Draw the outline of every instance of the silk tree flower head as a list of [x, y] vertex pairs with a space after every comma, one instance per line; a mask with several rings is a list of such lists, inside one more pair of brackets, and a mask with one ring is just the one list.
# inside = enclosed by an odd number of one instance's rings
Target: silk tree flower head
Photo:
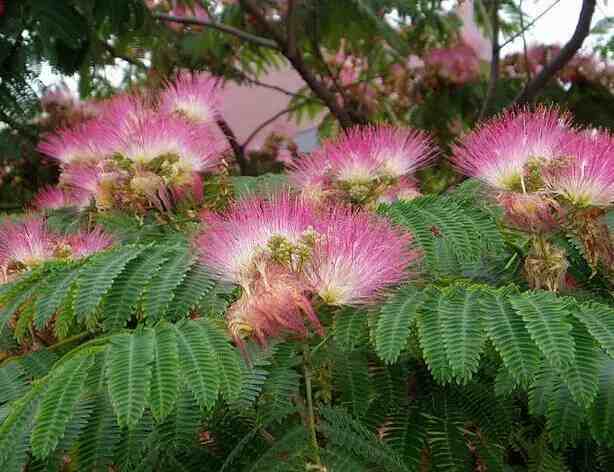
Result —
[[565, 212], [561, 205], [553, 198], [543, 193], [501, 192], [497, 197], [497, 201], [504, 209], [506, 220], [512, 226], [522, 231], [528, 231], [532, 233], [546, 233], [557, 229], [561, 224], [564, 219]]
[[181, 185], [192, 181], [193, 173], [212, 171], [221, 162], [220, 141], [202, 127], [195, 127], [179, 117], [155, 113], [151, 113], [141, 117], [132, 125], [122, 132], [117, 152], [127, 164], [135, 166], [140, 169], [153, 172], [162, 177], [167, 184]]
[[563, 145], [572, 131], [569, 116], [561, 114], [557, 109], [540, 107], [534, 111], [524, 110], [511, 111], [484, 123], [474, 131], [465, 136], [459, 144], [454, 147], [452, 162], [459, 172], [481, 180], [494, 189], [502, 191], [528, 192], [544, 190], [543, 176], [541, 170], [548, 162], [561, 157]]
[[38, 147], [38, 151], [57, 160], [64, 165], [70, 164], [99, 162], [112, 154], [115, 145], [113, 128], [110, 123], [103, 120], [93, 119], [70, 128], [63, 129], [45, 136]]
[[544, 177], [549, 191], [574, 207], [579, 208], [596, 207], [603, 208], [610, 207], [614, 202], [614, 138], [610, 135], [603, 133], [585, 133], [572, 134], [565, 143], [563, 150], [564, 157], [559, 161], [553, 163], [545, 168]]
[[238, 202], [226, 214], [218, 215], [208, 212], [203, 215], [203, 233], [195, 240], [203, 262], [218, 279], [240, 285], [243, 289], [241, 298], [228, 310], [227, 319], [231, 331], [240, 346], [242, 338], [253, 335], [263, 345], [268, 337], [287, 331], [303, 336], [307, 334], [307, 322], [320, 334], [322, 330], [312, 304], [313, 297], [318, 297], [324, 303], [332, 305], [358, 305], [375, 301], [385, 288], [400, 282], [409, 276], [406, 268], [419, 256], [410, 249], [411, 235], [393, 229], [386, 220], [364, 212], [357, 212], [347, 207], [320, 208], [315, 209], [303, 199], [283, 193], [266, 200], [258, 198]]
[[71, 258], [75, 259], [79, 259], [107, 249], [114, 243], [113, 237], [98, 227], [95, 227], [91, 232], [81, 231], [77, 234], [71, 235], [66, 238], [65, 244], [69, 249]]
[[291, 332], [303, 337], [308, 336], [307, 319], [311, 326], [318, 334], [323, 335], [323, 329], [311, 303], [311, 289], [300, 273], [289, 271], [282, 264], [266, 262], [261, 260], [256, 271], [242, 295], [229, 309], [227, 315], [227, 321], [229, 329], [235, 341], [240, 348], [244, 346], [244, 338], [252, 336], [262, 345], [266, 345], [268, 338], [278, 336], [283, 332]]
[[339, 196], [353, 204], [366, 205], [373, 203], [385, 193], [390, 193], [390, 189], [398, 185], [400, 179], [408, 177], [419, 168], [428, 164], [435, 156], [434, 148], [429, 137], [422, 132], [405, 128], [396, 128], [386, 125], [359, 127], [351, 129], [338, 139], [326, 143], [321, 150], [295, 164], [290, 175], [291, 181], [308, 195]]
[[175, 113], [180, 115], [191, 121], [200, 124], [207, 124], [213, 122], [218, 114], [218, 110], [219, 102], [217, 80], [203, 73], [195, 74], [183, 73], [161, 93], [160, 100], [160, 110], [165, 113]]
[[316, 237], [312, 254], [304, 270], [307, 278], [315, 293], [328, 305], [358, 305], [371, 303], [379, 297], [384, 289], [402, 282], [411, 275], [408, 271], [410, 265], [419, 258], [419, 253], [411, 248], [412, 235], [393, 227], [387, 220], [365, 211], [357, 211], [347, 207], [337, 206], [328, 210], [325, 217], [324, 230]]
[[87, 192], [74, 189], [65, 189], [58, 187], [52, 187], [48, 186], [41, 189], [32, 201], [32, 206], [38, 210], [49, 210], [70, 207], [77, 207], [81, 208], [88, 205], [90, 201], [90, 196]]
[[60, 177], [60, 186], [79, 196], [82, 206], [86, 206], [93, 200], [99, 210], [106, 210], [112, 208], [116, 199], [118, 190], [122, 181], [126, 179], [126, 174], [118, 171], [106, 171], [104, 167], [99, 165], [95, 166], [73, 165], [65, 168]]
[[204, 230], [197, 240], [202, 262], [208, 267], [219, 280], [241, 285], [248, 291], [256, 266], [256, 261], [263, 258], [298, 267], [312, 243], [316, 223], [316, 211], [301, 198], [282, 193], [267, 200], [260, 198], [254, 198], [238, 201], [224, 214], [209, 213], [204, 216], [203, 221]]
[[0, 224], [0, 267], [6, 278], [7, 272], [35, 266], [54, 257], [54, 253], [56, 241], [53, 234], [49, 232], [43, 219], [35, 216], [29, 216], [20, 221], [6, 221]]

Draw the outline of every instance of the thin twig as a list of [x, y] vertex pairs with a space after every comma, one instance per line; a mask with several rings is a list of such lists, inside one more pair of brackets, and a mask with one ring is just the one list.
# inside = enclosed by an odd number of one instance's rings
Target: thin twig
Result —
[[297, 98], [301, 98], [307, 101], [311, 101], [323, 103], [322, 100], [316, 97], [306, 95], [290, 91], [281, 87], [272, 84], [268, 84], [260, 81], [256, 79], [250, 77], [242, 71], [238, 69], [233, 69], [232, 74], [236, 76], [236, 81], [245, 81], [257, 86], [277, 91], [290, 97]]
[[212, 21], [203, 20], [193, 17], [183, 17], [161, 13], [154, 13], [153, 17], [162, 21], [179, 23], [189, 25], [195, 25], [213, 29], [229, 34], [256, 45], [272, 49], [279, 50], [276, 42], [247, 32], [231, 26]]
[[525, 104], [531, 102], [554, 76], [570, 61], [581, 47], [584, 41], [590, 32], [590, 27], [596, 4], [596, 0], [583, 0], [582, 8], [578, 20], [574, 33], [570, 39], [561, 50], [557, 56], [541, 70], [539, 74], [529, 81], [521, 92], [514, 101], [513, 104]]
[[521, 30], [513, 35], [500, 45], [500, 50], [511, 43], [516, 39], [522, 35], [532, 27], [538, 21], [557, 5], [562, 0], [555, 0], [553, 3], [538, 15], [530, 22], [526, 26], [526, 28], [521, 28]]
[[313, 402], [311, 375], [312, 377], [311, 368], [311, 362], [308, 342], [306, 341], [303, 347], [303, 359], [304, 375], [306, 395], [308, 419], [308, 427], [315, 460], [317, 465], [321, 468], [322, 465], [317, 437], [315, 421], [315, 416]]
[[305, 103], [300, 103], [285, 109], [277, 113], [262, 123], [254, 130], [252, 132], [244, 142], [242, 146], [246, 150], [249, 144], [255, 137], [255, 136], [267, 126], [275, 121], [284, 115], [292, 112], [300, 108]]

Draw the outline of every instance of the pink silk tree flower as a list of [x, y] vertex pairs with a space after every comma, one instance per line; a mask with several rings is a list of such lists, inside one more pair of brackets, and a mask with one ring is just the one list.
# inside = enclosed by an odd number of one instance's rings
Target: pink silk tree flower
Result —
[[473, 48], [464, 44], [459, 44], [454, 46], [446, 48], [439, 48], [430, 50], [425, 57], [425, 62], [428, 67], [437, 71], [440, 76], [454, 83], [463, 84], [474, 80], [479, 76], [480, 66], [479, 58]]
[[387, 220], [365, 211], [355, 211], [347, 207], [337, 206], [329, 210], [326, 219], [325, 229], [316, 238], [312, 254], [305, 266], [305, 276], [315, 292], [328, 305], [356, 305], [373, 302], [381, 295], [383, 290], [407, 279], [411, 276], [408, 270], [412, 262], [418, 259], [419, 253], [411, 249], [412, 237], [409, 233], [393, 227]]
[[192, 180], [192, 172], [205, 172], [213, 170], [221, 161], [219, 138], [214, 137], [212, 133], [206, 133], [202, 127], [196, 127], [192, 124], [176, 116], [150, 113], [141, 117], [122, 134], [117, 151], [122, 157], [135, 164], [164, 175], [168, 182], [181, 183]]
[[34, 216], [29, 216], [18, 222], [8, 221], [0, 224], [0, 267], [2, 267], [5, 274], [10, 269], [22, 266], [27, 267], [32, 267], [53, 258], [56, 241], [54, 237], [48, 230], [45, 222], [42, 218]]
[[70, 257], [74, 259], [79, 259], [107, 249], [115, 242], [112, 236], [106, 233], [101, 228], [97, 227], [88, 232], [82, 231], [76, 234], [68, 236], [65, 241], [65, 245], [70, 249]]
[[290, 174], [290, 181], [308, 195], [324, 195], [337, 194], [354, 203], [365, 204], [376, 200], [401, 179], [409, 176], [418, 169], [430, 163], [435, 156], [435, 151], [431, 139], [423, 132], [406, 128], [397, 128], [386, 125], [378, 125], [353, 128], [335, 140], [325, 143], [321, 150], [299, 160], [293, 165]]
[[292, 267], [299, 264], [313, 237], [316, 214], [314, 209], [301, 198], [282, 193], [274, 196], [270, 199], [253, 198], [236, 202], [233, 206], [222, 215], [208, 213], [203, 220], [203, 231], [195, 241], [202, 261], [212, 272], [220, 280], [241, 285], [248, 290], [255, 268], [255, 260], [265, 256], [272, 260]]
[[387, 177], [398, 178], [412, 174], [418, 169], [427, 165], [437, 156], [431, 137], [424, 132], [409, 128], [402, 128], [386, 125], [364, 127], [360, 131], [360, 135], [355, 137], [357, 141], [363, 140], [369, 143], [370, 152], [381, 166], [379, 172]]
[[200, 124], [207, 124], [215, 121], [218, 114], [219, 100], [219, 94], [218, 81], [205, 73], [196, 74], [182, 73], [160, 94], [160, 111], [164, 113], [176, 113], [190, 120]]
[[562, 114], [555, 108], [538, 107], [535, 111], [519, 110], [508, 112], [485, 122], [474, 131], [465, 136], [453, 149], [452, 163], [460, 173], [479, 179], [495, 189], [523, 192], [541, 190], [543, 185], [540, 169], [547, 162], [561, 157], [563, 144], [572, 130], [569, 116]]
[[281, 265], [265, 263], [261, 265], [240, 299], [231, 306], [227, 314], [228, 327], [235, 341], [240, 348], [244, 346], [244, 338], [252, 336], [262, 345], [267, 345], [267, 338], [278, 336], [284, 332], [291, 332], [303, 337], [309, 335], [305, 319], [319, 335], [323, 335], [323, 329], [310, 301], [311, 291], [309, 285], [302, 279], [301, 274], [289, 271]]
[[557, 201], [545, 194], [539, 193], [500, 192], [496, 199], [503, 209], [506, 220], [512, 226], [523, 231], [528, 231], [532, 233], [545, 233], [553, 230], [559, 227], [565, 215], [564, 210]]
[[75, 206], [80, 207], [89, 203], [90, 198], [88, 194], [81, 193], [76, 191], [71, 191], [57, 187], [46, 186], [35, 196], [31, 204], [36, 210], [49, 210]]
[[610, 135], [603, 133], [590, 133], [586, 132], [571, 135], [563, 147], [563, 158], [559, 161], [552, 163], [545, 168], [544, 177], [548, 190], [555, 195], [559, 196], [575, 207], [608, 207], [614, 204], [614, 138]]
[[55, 159], [62, 164], [84, 163], [98, 162], [110, 156], [115, 145], [113, 127], [107, 122], [98, 119], [88, 121], [71, 128], [66, 128], [45, 136], [38, 147], [38, 151]]

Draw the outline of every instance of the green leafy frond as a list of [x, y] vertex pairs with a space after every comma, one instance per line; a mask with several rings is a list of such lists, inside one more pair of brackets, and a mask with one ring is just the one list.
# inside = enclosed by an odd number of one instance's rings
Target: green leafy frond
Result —
[[217, 370], [218, 365], [216, 352], [206, 331], [207, 327], [194, 321], [190, 320], [179, 324], [175, 329], [176, 338], [178, 343], [181, 372], [189, 388], [193, 393], [202, 409], [211, 408], [216, 401], [220, 386], [220, 380]]
[[138, 423], [144, 412], [152, 374], [152, 363], [154, 355], [154, 334], [152, 329], [143, 329], [130, 334], [120, 334], [113, 337], [110, 344], [107, 360], [107, 373], [110, 397], [118, 418], [119, 426], [133, 427]]
[[356, 309], [352, 307], [347, 307], [336, 312], [334, 316], [333, 333], [336, 346], [345, 351], [350, 351], [363, 346], [368, 342], [369, 333], [368, 332], [368, 326], [367, 313]]
[[467, 289], [460, 287], [451, 287], [443, 290], [435, 289], [427, 289], [424, 296], [425, 300], [420, 309], [418, 320], [420, 343], [424, 352], [424, 356], [433, 375], [439, 382], [446, 382], [453, 379], [461, 383], [465, 383], [470, 380], [479, 367], [479, 360], [484, 343], [481, 308], [478, 302], [481, 294], [479, 290]]
[[86, 471], [93, 470], [106, 470], [112, 463], [121, 437], [115, 414], [110, 400], [105, 393], [100, 393], [96, 398], [92, 414], [88, 420], [87, 424], [79, 436], [75, 456], [77, 469]]
[[163, 323], [156, 327], [153, 343], [153, 361], [152, 372], [149, 395], [149, 402], [154, 418], [159, 421], [165, 418], [172, 410], [176, 400], [179, 387], [179, 358], [177, 342], [174, 329], [168, 325]]
[[158, 271], [148, 285], [144, 295], [144, 299], [143, 308], [145, 317], [153, 322], [161, 319], [169, 308], [175, 296], [175, 291], [181, 284], [185, 278], [188, 271], [194, 262], [194, 258], [189, 249], [183, 245], [179, 245], [169, 250], [169, 258], [163, 269]]
[[427, 418], [421, 413], [417, 407], [408, 407], [406, 408], [400, 408], [398, 412], [388, 419], [385, 428], [384, 437], [384, 441], [398, 453], [402, 456], [404, 462], [410, 464], [413, 469], [417, 469], [422, 459], [422, 455], [426, 440]]
[[333, 377], [336, 390], [339, 394], [339, 403], [348, 410], [354, 418], [360, 418], [366, 414], [368, 410], [369, 404], [372, 398], [367, 355], [360, 351], [355, 351], [350, 353], [341, 351], [334, 357], [333, 373]]
[[205, 266], [199, 263], [195, 263], [187, 273], [182, 283], [177, 289], [169, 310], [173, 319], [179, 319], [187, 316], [193, 308], [197, 307], [203, 299], [209, 295], [216, 285]]
[[601, 355], [599, 370], [599, 386], [597, 395], [591, 407], [590, 416], [590, 422], [593, 435], [598, 442], [614, 448], [614, 360]]
[[396, 362], [400, 353], [406, 346], [408, 341], [410, 328], [416, 318], [419, 306], [422, 302], [422, 292], [416, 287], [408, 285], [395, 292], [393, 296], [386, 301], [381, 308], [375, 331], [375, 348], [380, 358], [389, 364]]
[[76, 315], [79, 320], [83, 321], [89, 316], [93, 314], [104, 296], [110, 288], [116, 278], [124, 269], [129, 262], [140, 254], [144, 249], [143, 247], [133, 246], [124, 246], [117, 249], [94, 255], [88, 263], [83, 266], [79, 278], [78, 289], [76, 297], [74, 301]]
[[478, 261], [484, 254], [501, 252], [503, 247], [503, 241], [495, 222], [491, 217], [474, 208], [465, 206], [451, 198], [447, 197], [426, 196], [415, 199], [409, 202], [400, 202], [384, 208], [383, 212], [390, 217], [393, 221], [410, 229], [420, 247], [424, 250], [427, 265], [429, 269], [436, 270], [437, 246], [438, 241], [442, 241], [454, 254], [461, 261]]
[[154, 247], [148, 247], [138, 257], [134, 259], [126, 266], [126, 270], [120, 274], [107, 294], [105, 298], [103, 323], [106, 331], [111, 331], [125, 327], [134, 312], [149, 282], [156, 274], [168, 259], [169, 248], [164, 244]]
[[614, 308], [605, 305], [596, 303], [584, 304], [578, 306], [574, 306], [571, 312], [579, 321], [585, 325], [589, 332], [600, 344], [608, 353], [609, 355], [614, 357]]
[[463, 432], [463, 418], [459, 413], [458, 409], [453, 405], [447, 394], [440, 394], [434, 400], [436, 403], [435, 414], [429, 416], [427, 427], [428, 440], [431, 448], [432, 460], [434, 470], [447, 471], [465, 471], [469, 454]]
[[575, 402], [569, 388], [564, 383], [558, 382], [552, 395], [548, 406], [546, 426], [553, 444], [557, 447], [571, 443], [578, 439], [585, 428], [586, 411]]
[[506, 367], [516, 382], [527, 387], [531, 382], [540, 362], [540, 352], [532, 340], [521, 316], [515, 312], [513, 307], [509, 300], [510, 289], [505, 288], [497, 291], [484, 291], [481, 300], [484, 322], [489, 337], [495, 348], [501, 356]]
[[17, 362], [11, 362], [0, 368], [0, 404], [6, 403], [21, 397], [21, 396], [28, 388], [26, 375], [24, 371]]
[[598, 348], [594, 340], [590, 335], [586, 328], [579, 322], [574, 319], [572, 333], [575, 347], [574, 361], [570, 367], [566, 370], [563, 377], [575, 401], [580, 405], [588, 409], [597, 394], [598, 384], [599, 364], [601, 356]]
[[38, 297], [34, 321], [35, 325], [38, 329], [43, 329], [45, 326], [63, 304], [67, 303], [67, 296], [71, 287], [75, 282], [80, 272], [74, 267], [69, 266], [47, 277], [46, 283]]
[[568, 302], [549, 292], [530, 292], [511, 296], [510, 302], [519, 315], [525, 320], [526, 327], [535, 343], [539, 347], [543, 354], [556, 368], [568, 368], [574, 361], [574, 342], [571, 332], [572, 326], [569, 321]]
[[33, 454], [40, 458], [46, 457], [53, 451], [64, 434], [73, 412], [83, 392], [88, 371], [92, 367], [94, 360], [92, 356], [83, 355], [74, 358], [64, 364], [62, 368], [54, 373], [41, 400], [40, 408], [37, 414], [31, 440]]
[[393, 449], [378, 438], [341, 408], [324, 407], [320, 409], [322, 417], [319, 428], [333, 446], [343, 451], [351, 452], [355, 457], [360, 458], [385, 471], [409, 471], [402, 459]]

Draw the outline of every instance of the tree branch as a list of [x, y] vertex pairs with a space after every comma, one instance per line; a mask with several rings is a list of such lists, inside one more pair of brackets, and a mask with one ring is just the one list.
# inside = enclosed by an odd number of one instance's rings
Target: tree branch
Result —
[[228, 142], [234, 153], [241, 175], [246, 175], [247, 168], [248, 164], [245, 156], [244, 147], [240, 145], [236, 136], [224, 118], [220, 116], [217, 117], [216, 122], [218, 126], [226, 138]]
[[318, 79], [305, 63], [302, 55], [298, 47], [293, 51], [289, 49], [286, 38], [269, 23], [253, 0], [240, 0], [241, 7], [248, 13], [253, 16], [263, 29], [274, 39], [282, 53], [288, 60], [314, 93], [317, 96], [324, 102], [331, 112], [337, 119], [343, 128], [349, 128], [356, 124], [367, 122], [366, 118], [360, 114], [345, 108], [338, 103], [335, 94], [322, 82]]
[[101, 42], [105, 50], [110, 53], [113, 57], [121, 59], [130, 64], [142, 70], [146, 71], [149, 68], [145, 64], [138, 60], [132, 57], [123, 54], [118, 52], [113, 46], [109, 44], [102, 40]]
[[478, 117], [478, 121], [483, 119], [487, 112], [496, 91], [499, 74], [500, 53], [499, 40], [499, 28], [500, 24], [499, 19], [499, 0], [493, 0], [491, 16], [491, 29], [492, 39], [490, 73], [489, 82], [486, 96], [481, 110]]
[[296, 0], [288, 0], [287, 3], [286, 28], [287, 28], [287, 43], [288, 51], [292, 54], [296, 54]]
[[581, 47], [586, 37], [589, 35], [592, 18], [596, 7], [596, 0], [583, 0], [582, 8], [579, 17], [575, 30], [572, 36], [559, 53], [553, 60], [542, 69], [538, 75], [528, 82], [520, 94], [514, 99], [514, 104], [525, 104], [531, 102], [541, 91], [547, 84], [573, 57]]
[[161, 13], [154, 13], [152, 16], [157, 19], [168, 22], [172, 22], [190, 25], [195, 25], [213, 29], [226, 33], [239, 38], [243, 40], [259, 46], [271, 49], [279, 50], [277, 43], [266, 38], [263, 38], [225, 24], [211, 21], [203, 20], [193, 17], [182, 17]]

